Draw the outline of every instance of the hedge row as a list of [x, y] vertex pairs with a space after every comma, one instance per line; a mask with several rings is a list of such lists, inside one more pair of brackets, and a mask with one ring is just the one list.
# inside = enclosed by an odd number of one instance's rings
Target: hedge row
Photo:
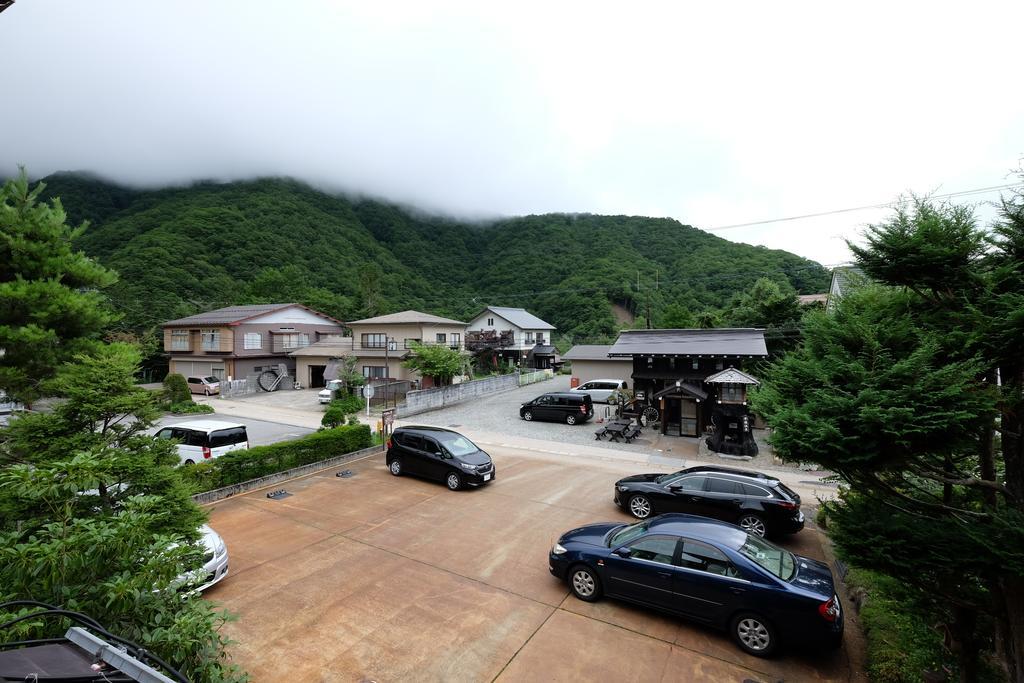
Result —
[[358, 424], [338, 427], [317, 432], [298, 439], [242, 450], [233, 451], [213, 460], [181, 468], [184, 478], [192, 485], [195, 492], [202, 492], [239, 483], [300, 466], [329, 459], [373, 445], [369, 425]]

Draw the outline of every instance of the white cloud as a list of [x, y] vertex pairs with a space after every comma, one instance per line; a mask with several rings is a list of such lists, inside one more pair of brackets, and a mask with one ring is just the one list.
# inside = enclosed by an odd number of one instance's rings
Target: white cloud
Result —
[[[467, 216], [565, 211], [667, 215], [702, 228], [883, 202], [904, 191], [951, 191], [1000, 184], [1024, 154], [1024, 91], [1016, 87], [1018, 32], [1024, 16], [1020, 3], [888, 3], [835, 6], [819, 3], [713, 5], [568, 3], [365, 3], [306, 0], [281, 4], [187, 0], [172, 3], [19, 1], [0, 16], [5, 62], [0, 78], [6, 102], [0, 113], [0, 171], [24, 163], [35, 176], [65, 169], [89, 169], [133, 185], [283, 174]], [[787, 249], [830, 264], [848, 258], [841, 237], [885, 214], [866, 212], [720, 232], [723, 237]]]

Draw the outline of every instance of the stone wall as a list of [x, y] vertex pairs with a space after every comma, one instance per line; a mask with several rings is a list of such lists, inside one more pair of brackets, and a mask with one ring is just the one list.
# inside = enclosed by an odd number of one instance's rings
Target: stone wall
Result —
[[517, 388], [522, 385], [550, 378], [552, 375], [550, 371], [539, 371], [530, 373], [502, 375], [431, 389], [407, 392], [404, 404], [397, 406], [397, 417], [406, 417], [433, 410], [482, 396]]

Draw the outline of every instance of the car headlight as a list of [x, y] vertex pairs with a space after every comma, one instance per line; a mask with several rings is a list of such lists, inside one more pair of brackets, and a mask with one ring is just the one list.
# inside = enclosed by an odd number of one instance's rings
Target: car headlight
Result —
[[626, 492], [628, 489], [628, 487], [626, 486], [621, 485], [617, 486], [618, 491], [622, 492]]
[[567, 549], [560, 544], [559, 543], [555, 543], [552, 549], [552, 554], [560, 555], [566, 553]]
[[460, 463], [461, 467], [462, 467], [467, 470], [474, 471], [475, 471], [476, 467], [477, 466], [465, 463]]

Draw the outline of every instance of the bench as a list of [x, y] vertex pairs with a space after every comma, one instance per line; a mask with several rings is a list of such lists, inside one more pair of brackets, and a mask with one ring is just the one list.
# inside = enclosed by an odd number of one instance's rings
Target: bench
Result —
[[595, 440], [602, 440], [602, 437], [608, 433], [607, 427], [602, 427], [595, 431]]
[[631, 425], [625, 429], [622, 435], [627, 443], [629, 443], [635, 438], [639, 437], [641, 434], [641, 429], [637, 426]]

